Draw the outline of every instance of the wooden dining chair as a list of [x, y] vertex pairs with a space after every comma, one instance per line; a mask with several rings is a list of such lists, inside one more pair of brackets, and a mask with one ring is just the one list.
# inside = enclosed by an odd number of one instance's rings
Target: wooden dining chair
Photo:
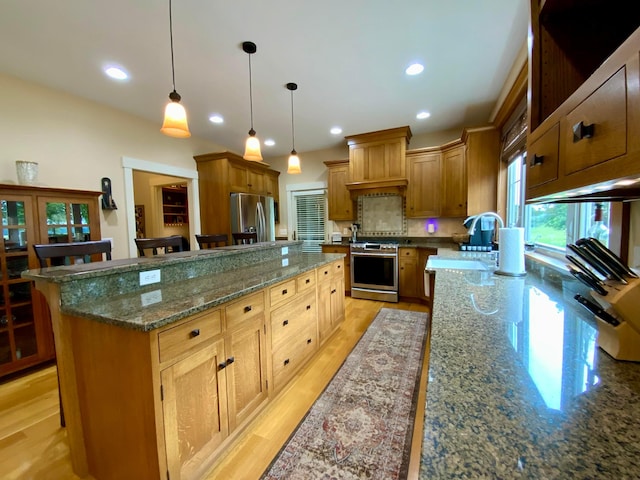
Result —
[[241, 233], [232, 233], [234, 244], [239, 244], [237, 245], [244, 244], [257, 243], [257, 232], [245, 232]]
[[[47, 244], [34, 244], [33, 248], [38, 259], [41, 268], [93, 262], [113, 259], [111, 254], [112, 246], [110, 240]], [[58, 382], [60, 414], [60, 423], [63, 428], [65, 424], [64, 410]]]
[[173, 236], [153, 238], [136, 238], [135, 242], [137, 246], [140, 257], [146, 257], [145, 250], [151, 250], [153, 256], [158, 255], [158, 248], [164, 248], [164, 254], [183, 251], [183, 238], [179, 235], [173, 235]]
[[33, 247], [41, 268], [53, 266], [68, 265], [80, 263], [89, 263], [97, 261], [108, 260], [112, 260], [111, 253], [112, 248], [110, 240], [102, 240], [100, 241], [77, 242], [67, 243], [41, 244], [34, 244]]
[[198, 243], [200, 249], [204, 249], [215, 248], [221, 246], [226, 246], [228, 243], [228, 234], [196, 234], [196, 239]]

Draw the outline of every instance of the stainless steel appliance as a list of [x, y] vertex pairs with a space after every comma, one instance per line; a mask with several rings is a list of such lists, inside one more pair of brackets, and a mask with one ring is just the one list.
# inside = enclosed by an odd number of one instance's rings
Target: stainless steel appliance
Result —
[[392, 302], [398, 302], [398, 244], [392, 243], [380, 243], [364, 242], [351, 244], [350, 250], [351, 260], [351, 294], [352, 298], [358, 298]]
[[275, 232], [274, 199], [271, 197], [252, 194], [240, 193], [230, 193], [230, 205], [231, 210], [230, 214], [231, 228], [231, 233], [257, 232], [258, 242], [275, 241]]

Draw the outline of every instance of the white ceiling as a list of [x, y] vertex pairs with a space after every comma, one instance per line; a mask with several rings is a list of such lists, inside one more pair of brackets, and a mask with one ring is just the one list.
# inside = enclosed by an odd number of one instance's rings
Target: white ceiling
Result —
[[[294, 95], [295, 147], [300, 152], [345, 145], [344, 136], [410, 124], [413, 136], [486, 123], [511, 67], [527, 37], [528, 0], [214, 0], [173, 0], [173, 33], [177, 89], [187, 110], [191, 132], [241, 154], [250, 125], [248, 56], [241, 49], [242, 41], [255, 41], [258, 51], [251, 58], [253, 77], [254, 127], [260, 139], [274, 138], [276, 146], [262, 148], [265, 158], [287, 154], [291, 149], [291, 96], [284, 84], [294, 81], [299, 86]], [[3, 0], [0, 6], [0, 71], [100, 102], [161, 124], [164, 107], [172, 90], [168, 0]], [[110, 62], [124, 67], [131, 76], [127, 82], [116, 82], [106, 77], [101, 69]], [[406, 77], [404, 67], [416, 60], [425, 63], [425, 71], [417, 77]], [[225, 116], [223, 125], [213, 125], [207, 118], [214, 112]], [[420, 121], [415, 117], [419, 110], [429, 110], [431, 118]], [[342, 135], [330, 135], [329, 128], [336, 125], [343, 127]]]

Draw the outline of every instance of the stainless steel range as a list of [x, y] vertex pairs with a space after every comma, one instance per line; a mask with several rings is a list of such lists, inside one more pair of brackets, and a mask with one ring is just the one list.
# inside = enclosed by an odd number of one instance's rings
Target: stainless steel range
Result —
[[350, 250], [351, 258], [351, 294], [352, 298], [358, 298], [392, 302], [398, 302], [398, 243], [382, 243], [364, 242], [351, 244]]

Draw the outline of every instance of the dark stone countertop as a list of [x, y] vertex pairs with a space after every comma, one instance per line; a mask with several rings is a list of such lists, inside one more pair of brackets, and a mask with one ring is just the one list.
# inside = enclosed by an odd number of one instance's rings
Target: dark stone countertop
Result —
[[[626, 479], [640, 478], [640, 364], [615, 360], [597, 346], [598, 330], [594, 317], [572, 300], [575, 293], [589, 294], [574, 278], [547, 267], [528, 267], [526, 277], [510, 277], [472, 270], [440, 269], [436, 271], [430, 346], [429, 371], [420, 474], [420, 478]], [[454, 257], [463, 252], [449, 252]]]

